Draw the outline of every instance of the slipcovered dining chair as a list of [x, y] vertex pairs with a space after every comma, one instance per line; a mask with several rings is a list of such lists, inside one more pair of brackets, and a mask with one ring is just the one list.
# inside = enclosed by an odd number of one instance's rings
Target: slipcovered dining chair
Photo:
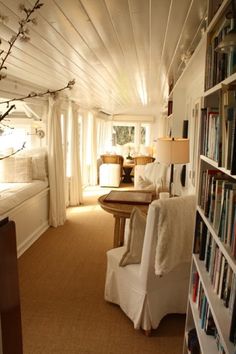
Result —
[[100, 165], [99, 170], [99, 182], [100, 186], [109, 187], [119, 187], [120, 185], [122, 175], [123, 171], [123, 163], [124, 159], [123, 156], [119, 155], [111, 155], [107, 154], [109, 155], [101, 155], [102, 164]]
[[[190, 264], [194, 226], [195, 196], [185, 196], [153, 201], [149, 206], [146, 220], [139, 210], [134, 208], [130, 220], [130, 226], [127, 244], [121, 247], [112, 249], [107, 252], [107, 269], [105, 287], [105, 299], [118, 305], [132, 321], [135, 329], [143, 328], [148, 334], [151, 329], [156, 329], [164, 316], [173, 313], [185, 313], [186, 309], [190, 269]], [[143, 246], [141, 240], [143, 236]]]

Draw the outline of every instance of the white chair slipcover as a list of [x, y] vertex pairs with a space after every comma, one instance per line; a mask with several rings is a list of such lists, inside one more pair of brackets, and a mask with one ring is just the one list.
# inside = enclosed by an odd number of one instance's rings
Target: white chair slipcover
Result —
[[109, 163], [105, 163], [99, 166], [99, 182], [100, 186], [109, 187], [119, 187], [121, 178], [121, 165], [119, 164]]
[[[119, 305], [129, 318], [133, 321], [135, 330], [141, 328], [147, 331], [157, 328], [162, 318], [166, 315], [172, 313], [185, 313], [186, 309], [190, 269], [191, 250], [185, 251], [189, 253], [189, 261], [184, 263], [179, 262], [174, 269], [168, 272], [161, 277], [155, 274], [155, 258], [158, 245], [157, 241], [158, 237], [158, 222], [161, 203], [171, 203], [175, 198], [161, 201], [157, 200], [150, 204], [147, 217], [141, 264], [131, 264], [124, 267], [119, 266], [119, 262], [125, 250], [125, 246], [109, 250], [107, 253], [107, 270], [105, 288], [105, 300]], [[192, 233], [188, 235], [190, 239], [189, 243], [192, 243], [194, 224], [195, 196], [186, 196], [178, 198], [182, 200], [182, 204], [188, 213], [190, 207], [192, 218], [191, 223]], [[174, 222], [177, 229], [175, 235], [179, 227], [178, 223], [183, 221], [183, 213], [179, 222], [178, 215], [175, 215]]]

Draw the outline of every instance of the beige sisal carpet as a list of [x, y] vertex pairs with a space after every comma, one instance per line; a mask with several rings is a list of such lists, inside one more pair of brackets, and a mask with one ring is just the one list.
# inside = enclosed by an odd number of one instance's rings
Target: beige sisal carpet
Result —
[[177, 315], [169, 316], [162, 320], [161, 324], [151, 337], [147, 337], [140, 331], [134, 330], [132, 323], [117, 306], [104, 301], [103, 296], [106, 266], [106, 250], [112, 247], [113, 229], [113, 217], [101, 209], [96, 203], [97, 196], [86, 194], [84, 206], [68, 209], [68, 220], [64, 226], [55, 229], [51, 228], [27, 251], [19, 258], [19, 267], [24, 347], [24, 354], [149, 354], [182, 354], [185, 316]]

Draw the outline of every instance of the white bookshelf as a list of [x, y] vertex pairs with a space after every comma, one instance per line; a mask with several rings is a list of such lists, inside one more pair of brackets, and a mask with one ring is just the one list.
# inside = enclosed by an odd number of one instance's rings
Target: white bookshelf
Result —
[[[195, 303], [192, 298], [194, 272], [198, 273], [199, 278], [198, 291], [200, 283], [202, 291], [209, 307], [219, 338], [220, 345], [223, 347], [226, 354], [236, 354], [236, 347], [229, 338], [231, 325], [232, 313], [214, 289], [210, 276], [206, 268], [205, 261], [200, 260], [198, 254], [192, 254], [192, 261], [187, 312], [183, 353], [185, 354], [189, 353], [188, 346], [188, 332], [195, 327], [199, 343], [201, 354], [216, 354], [224, 352], [217, 347], [217, 342], [215, 336], [207, 335], [205, 329], [201, 327], [199, 311], [198, 307], [202, 306], [198, 298]], [[219, 237], [212, 224], [199, 205], [196, 208], [197, 217], [200, 218], [202, 224], [210, 234], [213, 242], [217, 245], [219, 250], [224, 258], [224, 261], [232, 270], [236, 275], [236, 260], [232, 253], [230, 246], [223, 242]], [[224, 110], [223, 106], [219, 106], [221, 103], [222, 88], [226, 89], [229, 85], [234, 84], [236, 87], [236, 73], [233, 74], [206, 90], [203, 95], [203, 107], [219, 107], [219, 120], [223, 119]], [[222, 172], [231, 181], [236, 182], [236, 175], [231, 175], [230, 170], [223, 167], [219, 167], [218, 163], [203, 155], [198, 155], [198, 162], [199, 160], [197, 194], [200, 201], [201, 184], [204, 179], [201, 178], [203, 171], [208, 170], [216, 170]], [[231, 0], [223, 0], [220, 7], [210, 22], [206, 31], [207, 39], [206, 38], [207, 46], [211, 46], [218, 25], [224, 22], [222, 20], [231, 3]], [[206, 69], [211, 70], [210, 73], [206, 73], [206, 81], [209, 88], [211, 82], [217, 81], [220, 76], [215, 75], [214, 68], [213, 71], [209, 65], [212, 61], [206, 57], [206, 63]], [[208, 10], [214, 5], [214, 0], [208, 0]], [[201, 145], [203, 137], [199, 136], [199, 146]], [[206, 47], [206, 56], [210, 53]], [[221, 270], [223, 276], [224, 263]], [[217, 290], [222, 297], [221, 290]], [[205, 311], [204, 315], [208, 316]], [[214, 52], [210, 52], [214, 56]], [[221, 287], [223, 288], [222, 282]]]

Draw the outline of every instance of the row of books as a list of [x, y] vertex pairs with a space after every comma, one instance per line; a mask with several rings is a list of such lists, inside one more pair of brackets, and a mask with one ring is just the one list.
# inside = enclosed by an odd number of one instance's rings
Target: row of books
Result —
[[201, 153], [206, 156], [217, 162], [218, 162], [219, 148], [220, 123], [220, 119], [218, 109], [210, 108], [205, 108], [203, 109], [202, 110], [202, 118], [201, 116], [202, 124], [202, 142]]
[[212, 284], [212, 288], [219, 298], [223, 303], [226, 308], [229, 308], [229, 312], [232, 313], [233, 306], [235, 298], [236, 286], [236, 277], [223, 254], [214, 240], [214, 238], [209, 231], [203, 233], [202, 234], [200, 230], [204, 228], [204, 222], [200, 218], [197, 222], [196, 229], [198, 230], [195, 235], [194, 252], [195, 253], [199, 254], [199, 259], [204, 261], [206, 269], [209, 275]]
[[230, 178], [217, 170], [203, 170], [201, 178], [201, 187], [199, 204], [207, 218], [208, 218], [220, 240], [228, 246], [234, 258], [236, 258], [236, 181], [229, 179]]
[[215, 32], [212, 35], [209, 41], [207, 49], [206, 58], [206, 67], [205, 88], [207, 90], [214, 86], [218, 83], [222, 81], [236, 71], [236, 52], [232, 51], [229, 53], [223, 53], [216, 51], [217, 47], [220, 43], [225, 37], [233, 28], [234, 24], [233, 23], [233, 19], [228, 19], [225, 17], [219, 25]]
[[224, 354], [226, 352], [225, 351], [220, 339], [211, 310], [201, 282], [199, 278], [199, 274], [196, 270], [193, 274], [192, 289], [192, 299], [194, 303], [196, 303], [198, 309], [199, 319], [199, 324], [201, 329], [205, 331], [206, 335], [213, 336], [216, 340], [216, 345], [218, 349], [218, 353]]
[[236, 174], [236, 141], [235, 137], [236, 115], [236, 90], [227, 90], [221, 95], [220, 112], [218, 108], [207, 107], [202, 109], [201, 120], [201, 154], [202, 154], [218, 163], [218, 166], [229, 170], [232, 175]]
[[[217, 345], [219, 352], [225, 353], [219, 337], [216, 325], [215, 324], [211, 309], [208, 302], [206, 295], [205, 295], [203, 287], [197, 271], [194, 271], [192, 278], [192, 301], [197, 305], [199, 316], [199, 322], [200, 328], [204, 330], [207, 335], [215, 336]], [[235, 344], [236, 344], [236, 300], [235, 296], [236, 288], [234, 288], [234, 298], [233, 302], [232, 309], [229, 309], [230, 327], [229, 340]]]

